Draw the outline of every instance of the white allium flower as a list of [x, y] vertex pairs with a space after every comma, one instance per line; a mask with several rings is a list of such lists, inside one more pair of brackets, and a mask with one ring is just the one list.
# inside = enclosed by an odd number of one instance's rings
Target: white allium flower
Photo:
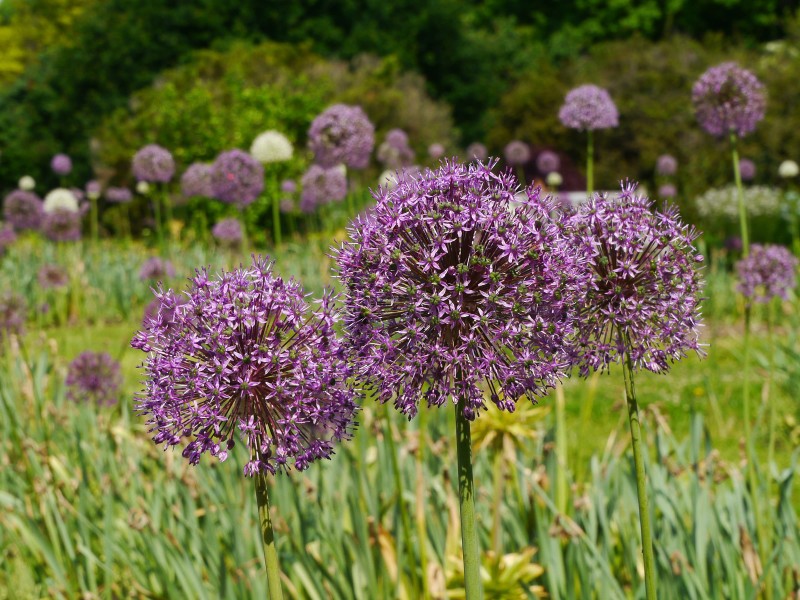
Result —
[[71, 212], [79, 212], [79, 205], [76, 197], [70, 189], [60, 188], [56, 188], [49, 192], [44, 199], [43, 209], [45, 213], [50, 213], [59, 210], [67, 210]]
[[291, 159], [293, 155], [293, 146], [287, 137], [278, 131], [272, 130], [268, 130], [257, 136], [253, 142], [250, 149], [250, 154], [258, 161], [262, 163], [283, 162]]
[[396, 187], [397, 183], [397, 175], [395, 170], [386, 169], [380, 174], [378, 178], [378, 182], [379, 186], [388, 188], [389, 189]]
[[347, 168], [345, 164], [341, 163], [339, 164], [338, 164], [334, 167], [333, 168], [340, 172], [345, 178], [347, 175]]
[[146, 195], [150, 192], [150, 187], [148, 182], [143, 180], [137, 182], [136, 189], [137, 193], [142, 195]]
[[778, 170], [780, 177], [785, 178], [792, 178], [797, 176], [800, 172], [800, 168], [796, 162], [792, 160], [784, 160], [780, 165]]
[[24, 175], [26, 176], [21, 177], [18, 183], [19, 189], [26, 191], [32, 191], [35, 187], [36, 183], [33, 177], [28, 175]]
[[[739, 219], [737, 189], [734, 184], [723, 188], [714, 188], [710, 189], [696, 199], [698, 213], [704, 218], [726, 218], [732, 220]], [[744, 199], [748, 214], [752, 217], [778, 214], [781, 206], [781, 194], [778, 189], [764, 186], [751, 186], [744, 189]]]
[[554, 187], [552, 188], [559, 187], [563, 182], [563, 177], [557, 171], [553, 171], [548, 173], [546, 177], [546, 183], [548, 187]]

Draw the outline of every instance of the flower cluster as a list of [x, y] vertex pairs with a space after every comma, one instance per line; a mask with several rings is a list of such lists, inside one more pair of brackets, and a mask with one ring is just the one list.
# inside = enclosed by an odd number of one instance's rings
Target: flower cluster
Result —
[[210, 179], [211, 190], [214, 197], [228, 204], [235, 204], [240, 208], [244, 208], [254, 202], [264, 189], [264, 170], [262, 165], [247, 153], [237, 149], [220, 153], [212, 165]]
[[293, 153], [293, 145], [285, 135], [275, 130], [268, 130], [257, 136], [253, 142], [250, 149], [250, 154], [257, 160], [262, 163], [282, 162], [291, 160]]
[[385, 141], [379, 147], [377, 153], [378, 160], [386, 167], [390, 169], [397, 169], [412, 164], [416, 155], [409, 144], [408, 136], [402, 129], [392, 129], [386, 133]]
[[676, 174], [678, 166], [678, 161], [674, 156], [667, 154], [663, 154], [658, 157], [656, 163], [656, 173], [661, 176], [671, 176]]
[[765, 303], [776, 297], [787, 299], [789, 291], [796, 287], [796, 273], [798, 266], [798, 261], [786, 247], [775, 245], [766, 245], [752, 244], [749, 256], [740, 260], [736, 266], [740, 281], [737, 289], [747, 298], [760, 303]]
[[72, 170], [72, 162], [69, 156], [63, 153], [61, 154], [57, 154], [52, 157], [51, 164], [51, 168], [56, 175], [63, 176], [69, 174]]
[[595, 85], [587, 84], [573, 89], [566, 95], [564, 103], [559, 112], [559, 118], [563, 125], [573, 129], [590, 131], [600, 129], [616, 127], [618, 123], [618, 112], [615, 104], [606, 90]]
[[99, 406], [106, 405], [111, 405], [117, 402], [122, 381], [120, 364], [105, 352], [95, 352], [85, 351], [80, 354], [69, 364], [66, 378], [67, 392], [67, 397], [74, 402], [82, 401], [92, 403]]
[[[698, 214], [705, 218], [724, 218], [732, 220], [738, 219], [738, 192], [735, 184], [722, 188], [711, 188], [695, 200]], [[763, 186], [751, 186], [743, 190], [747, 212], [750, 217], [778, 214], [781, 207], [781, 194], [780, 189]]]
[[10, 290], [7, 290], [0, 293], [0, 348], [7, 337], [11, 335], [19, 335], [24, 332], [27, 315], [27, 306], [24, 298], [20, 295]]
[[105, 197], [108, 202], [119, 204], [123, 204], [130, 203], [133, 199], [133, 195], [130, 189], [122, 187], [108, 187], [105, 192]]
[[553, 200], [540, 198], [536, 189], [519, 198], [516, 180], [510, 173], [494, 174], [491, 164], [445, 162], [435, 171], [428, 170], [415, 177], [402, 177], [393, 189], [380, 188], [376, 194], [377, 204], [369, 217], [356, 219], [350, 231], [351, 240], [338, 250], [339, 276], [347, 292], [345, 328], [358, 373], [373, 387], [382, 403], [393, 400], [396, 407], [411, 419], [424, 399], [429, 406], [461, 401], [464, 417], [473, 420], [484, 406], [484, 386], [497, 406], [511, 412], [522, 395], [532, 399], [554, 384], [569, 367], [569, 345], [578, 290], [587, 283], [576, 254], [564, 239], [561, 226], [550, 217], [556, 210]]
[[212, 230], [212, 236], [222, 244], [226, 246], [234, 247], [242, 243], [243, 235], [243, 228], [241, 223], [238, 219], [232, 218], [227, 218], [215, 224]]
[[159, 257], [151, 257], [144, 262], [139, 272], [139, 277], [141, 281], [152, 280], [160, 281], [166, 278], [171, 278], [175, 277], [176, 273], [171, 261], [163, 259]]
[[537, 170], [542, 174], [547, 175], [553, 172], [559, 171], [560, 167], [560, 158], [554, 151], [544, 150], [537, 155], [536, 162]]
[[513, 140], [504, 147], [504, 155], [507, 163], [512, 166], [518, 166], [528, 162], [531, 157], [531, 152], [529, 147], [526, 143], [519, 140]]
[[715, 136], [722, 136], [732, 132], [741, 137], [755, 130], [757, 123], [765, 116], [766, 98], [763, 85], [752, 72], [742, 68], [734, 62], [726, 62], [709, 69], [693, 84], [692, 99], [697, 119], [703, 129]]
[[211, 182], [212, 166], [208, 164], [199, 162], [194, 162], [183, 173], [180, 181], [182, 194], [185, 198], [198, 197], [213, 197], [213, 192]]
[[34, 193], [29, 191], [19, 190], [14, 190], [7, 195], [4, 199], [3, 211], [4, 219], [17, 230], [26, 230], [24, 229], [36, 230], [41, 227], [43, 213], [42, 200]]
[[37, 280], [40, 286], [45, 289], [54, 289], [66, 287], [69, 282], [69, 277], [66, 271], [58, 265], [50, 264], [45, 264], [37, 271]]
[[651, 202], [645, 197], [637, 195], [635, 184], [626, 184], [616, 197], [595, 196], [580, 207], [574, 218], [575, 232], [585, 252], [593, 277], [584, 297], [578, 322], [580, 350], [575, 362], [584, 376], [592, 369], [606, 369], [611, 362], [621, 361], [626, 353], [633, 367], [660, 373], [668, 369], [670, 361], [679, 359], [691, 351], [702, 353], [698, 342], [699, 312], [698, 302], [702, 284], [698, 269], [702, 259], [693, 245], [698, 234], [692, 227], [682, 224], [674, 207], [658, 212], [651, 211]]
[[302, 190], [300, 204], [300, 209], [305, 213], [311, 213], [318, 206], [344, 199], [347, 193], [347, 180], [343, 169], [339, 167], [326, 168], [313, 163], [301, 178]]
[[175, 163], [172, 154], [166, 149], [156, 144], [150, 144], [141, 148], [134, 156], [132, 162], [132, 169], [137, 181], [143, 181], [153, 183], [166, 183], [171, 180], [175, 172]]
[[341, 104], [336, 104], [327, 109], [313, 120], [308, 133], [309, 145], [317, 163], [324, 167], [332, 167], [341, 163], [353, 168], [363, 168], [367, 166], [374, 144], [374, 127], [361, 107]]
[[81, 240], [81, 213], [77, 210], [57, 206], [52, 210], [45, 213], [42, 221], [41, 228], [42, 232], [49, 240], [57, 242], [69, 242]]
[[[349, 385], [350, 373], [334, 329], [333, 296], [325, 294], [319, 310], [311, 311], [299, 284], [274, 276], [270, 261], [255, 257], [252, 265], [211, 278], [206, 270], [197, 272], [186, 295], [187, 303], [175, 307], [171, 322], [164, 324], [151, 319], [134, 338], [131, 346], [149, 353], [145, 363], [146, 391], [136, 399], [138, 410], [146, 416], [155, 442], [170, 447], [187, 442], [182, 455], [195, 465], [205, 452], [223, 462], [240, 439], [250, 455], [243, 472], [248, 476], [291, 469], [303, 470], [316, 460], [331, 456], [335, 442], [350, 437], [357, 408], [354, 392]], [[174, 305], [174, 291], [157, 291], [158, 298]]]

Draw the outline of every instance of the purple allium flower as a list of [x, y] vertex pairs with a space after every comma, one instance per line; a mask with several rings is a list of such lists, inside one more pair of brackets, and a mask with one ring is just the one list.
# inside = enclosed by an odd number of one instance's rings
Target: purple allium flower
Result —
[[663, 154], [658, 157], [656, 163], [656, 173], [661, 176], [671, 176], [676, 174], [678, 165], [678, 161], [674, 156], [667, 154]]
[[478, 142], [474, 142], [467, 147], [466, 152], [467, 157], [468, 161], [475, 160], [481, 161], [485, 161], [488, 157], [488, 151], [485, 145]]
[[492, 402], [510, 412], [523, 394], [532, 399], [554, 385], [570, 364], [569, 337], [573, 333], [574, 309], [578, 302], [577, 287], [588, 284], [588, 273], [577, 264], [577, 250], [565, 243], [561, 226], [549, 216], [557, 211], [552, 198], [540, 199], [538, 190], [531, 189], [517, 197], [517, 180], [508, 172], [493, 174], [494, 164], [445, 162], [435, 171], [427, 170], [415, 177], [403, 177], [393, 189], [380, 188], [375, 194], [377, 204], [369, 219], [357, 218], [350, 230], [351, 240], [338, 251], [339, 276], [346, 291], [346, 335], [360, 376], [375, 389], [380, 402], [394, 401], [395, 407], [411, 419], [423, 398], [429, 406], [444, 404], [448, 399], [463, 403], [463, 415], [472, 421], [484, 407], [483, 389], [488, 389]]
[[755, 176], [756, 172], [756, 168], [755, 163], [751, 160], [746, 158], [742, 158], [739, 162], [739, 167], [741, 179], [744, 181], [751, 181]]
[[655, 372], [667, 371], [670, 361], [680, 359], [691, 349], [702, 355], [698, 341], [699, 313], [699, 294], [703, 285], [698, 268], [702, 259], [693, 244], [698, 234], [693, 227], [681, 223], [676, 208], [670, 207], [663, 212], [652, 212], [650, 199], [636, 194], [636, 184], [625, 184], [617, 197], [595, 196], [581, 206], [573, 219], [594, 280], [587, 288], [579, 321], [579, 341], [581, 348], [576, 361], [582, 375], [587, 375], [590, 369], [605, 369], [613, 362], [620, 361], [627, 351], [634, 368], [643, 368]]
[[35, 193], [21, 190], [14, 190], [5, 196], [3, 209], [4, 219], [17, 230], [21, 230], [28, 229], [35, 230], [40, 229], [43, 215], [43, 202]]
[[738, 252], [742, 250], [743, 246], [742, 242], [741, 237], [737, 236], [730, 236], [723, 241], [723, 247], [727, 250], [733, 252]]
[[196, 197], [212, 197], [213, 193], [211, 183], [212, 165], [199, 162], [194, 162], [184, 172], [181, 177], [181, 192], [183, 196], [187, 198]]
[[27, 315], [27, 306], [24, 297], [10, 290], [0, 292], [0, 346], [4, 343], [6, 338], [11, 335], [19, 335], [24, 332]]
[[173, 323], [176, 309], [177, 306], [187, 303], [186, 297], [173, 295], [156, 297], [145, 307], [142, 323], [142, 328], [145, 329], [151, 326], [166, 327]]
[[234, 218], [228, 218], [216, 223], [212, 229], [212, 234], [218, 241], [224, 245], [233, 247], [238, 245], [242, 242], [243, 234], [243, 230], [241, 222]]
[[618, 126], [618, 112], [615, 104], [606, 90], [595, 85], [587, 84], [573, 89], [566, 95], [564, 103], [559, 112], [559, 118], [563, 125], [572, 129], [585, 130], [594, 130], [614, 127]]
[[51, 168], [56, 175], [63, 176], [69, 174], [72, 169], [72, 161], [68, 155], [61, 153], [53, 156], [51, 162]]
[[122, 380], [120, 364], [105, 352], [97, 352], [85, 351], [80, 354], [69, 364], [66, 378], [67, 392], [67, 398], [75, 402], [82, 401], [101, 406], [117, 403]]
[[119, 204], [123, 204], [131, 202], [133, 199], [133, 194], [130, 189], [122, 187], [108, 187], [105, 192], [105, 197], [108, 202]]
[[760, 303], [766, 303], [777, 297], [787, 300], [789, 291], [796, 287], [796, 273], [798, 266], [798, 260], [787, 248], [777, 245], [766, 245], [752, 244], [749, 256], [740, 260], [736, 265], [739, 278], [738, 290], [747, 298]]
[[247, 153], [238, 148], [219, 154], [212, 166], [210, 179], [212, 196], [224, 202], [243, 208], [255, 201], [264, 189], [264, 166]]
[[141, 148], [133, 157], [132, 166], [133, 173], [137, 180], [153, 183], [166, 183], [171, 180], [175, 172], [175, 163], [172, 154], [166, 149], [156, 144], [150, 144]]
[[171, 261], [163, 259], [159, 257], [151, 257], [145, 261], [140, 269], [139, 276], [140, 280], [162, 280], [166, 278], [170, 278], [175, 277], [176, 273]]
[[507, 163], [512, 166], [518, 166], [526, 163], [530, 160], [531, 156], [530, 148], [526, 143], [519, 140], [513, 140], [506, 145], [504, 151], [504, 155]]
[[101, 197], [102, 191], [102, 187], [100, 183], [96, 180], [92, 180], [87, 182], [85, 186], [86, 196], [91, 199], [97, 199]]
[[672, 198], [677, 195], [677, 190], [674, 184], [667, 183], [662, 185], [658, 189], [658, 194], [660, 198], [665, 199]]
[[293, 198], [289, 197], [285, 197], [280, 200], [279, 206], [280, 212], [285, 213], [293, 213], [295, 210], [295, 202]]
[[41, 229], [43, 233], [49, 240], [57, 242], [67, 242], [80, 240], [81, 236], [81, 212], [61, 207], [58, 207], [50, 212], [45, 213], [42, 222]]
[[430, 158], [434, 160], [438, 160], [444, 156], [445, 152], [445, 147], [440, 143], [434, 143], [428, 146], [428, 154]]
[[4, 254], [5, 250], [16, 241], [17, 237], [13, 227], [8, 223], [4, 223], [0, 222], [0, 257]]
[[385, 167], [395, 169], [412, 164], [414, 160], [415, 155], [409, 144], [408, 136], [402, 129], [393, 129], [387, 132], [384, 142], [378, 147], [377, 158]]
[[545, 149], [544, 151], [540, 152], [536, 159], [536, 166], [538, 171], [543, 174], [546, 175], [554, 171], [558, 171], [560, 168], [560, 158], [556, 153]]
[[336, 104], [327, 109], [313, 120], [308, 133], [309, 147], [314, 154], [316, 162], [325, 167], [332, 167], [341, 163], [353, 168], [361, 169], [367, 166], [374, 144], [374, 127], [361, 107], [341, 104]]
[[[247, 449], [250, 461], [244, 467], [245, 476], [306, 468], [315, 460], [331, 456], [336, 441], [350, 438], [356, 410], [355, 393], [348, 384], [351, 374], [334, 328], [334, 296], [325, 293], [319, 311], [311, 312], [300, 284], [274, 276], [269, 260], [255, 257], [252, 265], [211, 278], [206, 270], [198, 271], [186, 296], [188, 302], [175, 308], [172, 322], [165, 326], [151, 320], [134, 338], [131, 345], [150, 354], [144, 365], [147, 389], [137, 400], [137, 408], [146, 416], [155, 443], [174, 446], [188, 439], [182, 455], [196, 465], [205, 451], [224, 462], [239, 437]], [[171, 302], [175, 292], [158, 290], [157, 298]]]
[[347, 193], [347, 180], [342, 170], [336, 167], [330, 168], [325, 168], [319, 165], [312, 164], [301, 179], [302, 192], [300, 205], [303, 212], [313, 212], [315, 207], [332, 202], [344, 199]]
[[281, 192], [288, 194], [292, 194], [296, 193], [297, 189], [297, 183], [291, 179], [287, 179], [282, 181], [280, 186]]
[[741, 137], [755, 130], [756, 124], [765, 117], [766, 97], [763, 85], [752, 72], [742, 68], [734, 62], [726, 62], [708, 69], [695, 83], [692, 90], [692, 99], [698, 121], [707, 132], [715, 136], [722, 136], [732, 132]]
[[37, 279], [40, 286], [45, 289], [53, 289], [62, 288], [68, 285], [69, 281], [69, 276], [63, 268], [57, 265], [51, 264], [45, 264], [37, 271]]

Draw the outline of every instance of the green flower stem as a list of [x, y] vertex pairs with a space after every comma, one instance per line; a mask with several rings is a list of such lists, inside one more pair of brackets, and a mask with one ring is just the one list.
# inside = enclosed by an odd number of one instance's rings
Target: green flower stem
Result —
[[283, 596], [280, 578], [280, 572], [271, 519], [266, 477], [265, 473], [259, 473], [256, 477], [256, 492], [262, 543], [264, 551], [268, 585], [268, 600], [282, 600]]
[[635, 468], [639, 509], [645, 577], [646, 600], [657, 600], [656, 591], [656, 575], [646, 483], [646, 478], [642, 446], [641, 431], [638, 406], [635, 392], [632, 362], [630, 356], [626, 351], [623, 368], [625, 383], [626, 400], [628, 409]]
[[93, 244], [97, 244], [98, 238], [99, 226], [98, 205], [98, 201], [96, 197], [90, 197], [90, 211], [91, 221], [90, 225], [91, 229], [91, 236]]
[[161, 216], [161, 203], [159, 198], [156, 196], [152, 198], [154, 210], [154, 217], [157, 240], [159, 247], [163, 253], [164, 247], [164, 243], [163, 228]]
[[273, 200], [272, 204], [273, 212], [273, 240], [275, 247], [282, 245], [280, 204], [281, 200], [277, 185], [272, 184], [271, 189]]
[[556, 399], [555, 406], [555, 414], [556, 424], [555, 437], [557, 464], [556, 475], [556, 505], [560, 514], [566, 514], [568, 490], [567, 479], [568, 460], [567, 451], [565, 407], [565, 395], [562, 385], [558, 383], [555, 390]]
[[427, 424], [427, 407], [421, 406], [418, 415], [418, 445], [416, 457], [416, 517], [421, 573], [421, 588], [423, 600], [429, 600], [431, 596], [427, 580], [428, 563], [427, 556], [427, 547], [428, 539], [425, 512], [426, 514], [424, 466]]
[[242, 235], [241, 248], [243, 256], [247, 259], [250, 251], [249, 238], [247, 231], [247, 224], [245, 218], [244, 212], [244, 208], [239, 207], [239, 220], [241, 224], [242, 230]]
[[[770, 469], [774, 460], [775, 440], [775, 420], [776, 416], [774, 403], [770, 398], [774, 373], [774, 351], [770, 351], [768, 361], [768, 375], [765, 401], [767, 402], [768, 418], [768, 429], [769, 433], [768, 442], [768, 454], [767, 469]], [[767, 316], [768, 346], [771, 349], [775, 349], [773, 325], [773, 310], [776, 300], [773, 299], [767, 306]]]
[[740, 171], [737, 144], [738, 139], [735, 133], [731, 131], [730, 136], [735, 183], [737, 188], [739, 215], [742, 241], [742, 251], [743, 257], [749, 256], [749, 239], [747, 217], [743, 188]]
[[456, 431], [458, 474], [459, 502], [461, 525], [466, 600], [482, 600], [482, 590], [480, 576], [480, 559], [475, 513], [473, 474], [471, 456], [471, 446], [470, 423], [463, 414], [463, 405], [460, 401], [455, 407], [456, 415]]
[[171, 229], [172, 217], [172, 204], [165, 184], [161, 189], [161, 194], [164, 206], [164, 226], [166, 230], [166, 235], [167, 243], [171, 245], [172, 237]]
[[587, 133], [587, 197], [591, 196], [594, 190], [593, 164], [594, 160], [593, 130], [588, 130]]

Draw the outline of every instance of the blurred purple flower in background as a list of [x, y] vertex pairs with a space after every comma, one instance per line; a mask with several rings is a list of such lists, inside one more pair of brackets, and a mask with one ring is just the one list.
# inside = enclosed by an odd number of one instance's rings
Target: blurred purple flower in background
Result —
[[24, 297], [10, 290], [0, 291], [0, 347], [4, 344], [9, 335], [20, 335], [24, 332], [27, 315], [27, 305]]
[[122, 187], [108, 187], [105, 192], [105, 197], [108, 202], [119, 204], [130, 203], [133, 199], [133, 194], [130, 189]]
[[438, 160], [444, 156], [445, 152], [445, 148], [442, 144], [438, 143], [434, 143], [428, 146], [428, 153], [429, 157], [433, 160]]
[[506, 145], [504, 149], [504, 155], [507, 163], [512, 166], [518, 166], [527, 163], [531, 157], [531, 152], [529, 147], [526, 143], [519, 140], [513, 140]]
[[67, 154], [60, 153], [53, 156], [51, 160], [51, 168], [56, 175], [63, 176], [69, 174], [72, 170], [72, 163], [71, 159]]
[[45, 289], [56, 289], [66, 287], [69, 282], [69, 277], [66, 271], [58, 265], [52, 264], [45, 264], [37, 271], [37, 280], [40, 286]]
[[4, 199], [3, 211], [4, 219], [17, 230], [38, 230], [41, 226], [43, 215], [43, 201], [34, 193], [29, 191], [19, 190], [13, 190]]
[[175, 277], [176, 273], [171, 261], [163, 259], [159, 257], [151, 257], [144, 262], [139, 272], [139, 277], [141, 281], [150, 280], [162, 280], [166, 278], [170, 278]]
[[768, 245], [752, 244], [749, 256], [740, 260], [736, 266], [740, 281], [737, 289], [747, 298], [760, 303], [766, 303], [777, 297], [784, 299], [788, 298], [789, 291], [796, 287], [796, 273], [798, 266], [798, 260], [787, 248], [777, 245]]
[[17, 236], [13, 228], [10, 223], [6, 223], [0, 222], [0, 256], [2, 256], [7, 248], [13, 244], [16, 240]]
[[554, 152], [548, 150], [544, 150], [537, 155], [536, 162], [536, 166], [538, 171], [543, 174], [546, 175], [554, 171], [559, 171], [561, 162], [559, 156]]
[[264, 189], [264, 168], [260, 163], [247, 153], [238, 149], [234, 149], [219, 154], [212, 166], [210, 179], [212, 196], [224, 202], [243, 208], [255, 201]]
[[395, 169], [410, 165], [414, 162], [415, 154], [409, 144], [408, 136], [402, 129], [393, 129], [387, 132], [384, 142], [379, 147], [377, 153], [378, 160], [386, 167], [391, 169]]
[[45, 213], [42, 221], [41, 228], [42, 232], [49, 240], [57, 242], [73, 242], [81, 239], [81, 219], [82, 215], [79, 210], [73, 210], [62, 207], [56, 207], [52, 211]]
[[334, 167], [326, 168], [315, 164], [310, 166], [301, 179], [302, 193], [301, 191], [300, 209], [305, 213], [313, 212], [316, 207], [330, 202], [341, 201], [347, 195], [347, 179], [341, 168]]
[[211, 183], [212, 169], [212, 165], [199, 162], [194, 162], [183, 173], [180, 181], [182, 194], [185, 198], [198, 197], [212, 197], [213, 193]]
[[87, 197], [94, 200], [99, 199], [102, 193], [102, 187], [100, 183], [96, 180], [92, 180], [87, 182], [85, 186], [85, 192]]
[[608, 92], [604, 89], [592, 84], [586, 84], [573, 89], [566, 95], [564, 103], [559, 112], [559, 118], [563, 125], [572, 129], [592, 131], [598, 129], [610, 128], [618, 126], [618, 111]]
[[667, 199], [675, 197], [677, 195], [677, 191], [676, 186], [670, 183], [661, 185], [658, 189], [658, 196], [663, 199]]
[[467, 160], [469, 161], [474, 160], [483, 161], [488, 158], [488, 151], [485, 145], [478, 142], [474, 142], [468, 146], [466, 150]]
[[753, 180], [756, 174], [756, 168], [755, 163], [751, 160], [746, 158], [742, 158], [739, 162], [739, 167], [741, 179], [744, 181], [749, 181]]
[[212, 229], [212, 235], [217, 241], [226, 246], [234, 247], [242, 243], [243, 236], [243, 230], [241, 222], [237, 219], [233, 218], [228, 218], [216, 223]]
[[661, 176], [671, 176], [676, 174], [678, 166], [678, 161], [674, 156], [667, 154], [663, 154], [658, 157], [656, 163], [656, 173]]
[[341, 163], [349, 167], [358, 169], [367, 167], [374, 144], [374, 127], [361, 107], [341, 104], [336, 104], [327, 109], [313, 120], [308, 133], [309, 145], [317, 163], [324, 167], [332, 167]]
[[67, 392], [67, 397], [74, 402], [86, 402], [99, 406], [115, 404], [118, 400], [122, 379], [120, 364], [105, 352], [97, 352], [85, 351], [80, 354], [69, 364], [66, 378]]
[[156, 144], [150, 144], [141, 148], [134, 156], [132, 162], [132, 167], [133, 173], [137, 181], [143, 181], [151, 183], [166, 183], [171, 180], [175, 172], [175, 163], [172, 154], [166, 149]]
[[721, 136], [733, 133], [742, 137], [755, 130], [757, 123], [764, 117], [766, 105], [766, 97], [763, 85], [753, 73], [741, 67], [734, 62], [726, 62], [710, 68], [694, 83], [692, 90], [692, 99], [697, 119], [702, 128], [712, 135]]
[[297, 189], [297, 184], [294, 180], [290, 179], [286, 179], [281, 182], [281, 188], [280, 188], [283, 193], [291, 194], [296, 193]]

